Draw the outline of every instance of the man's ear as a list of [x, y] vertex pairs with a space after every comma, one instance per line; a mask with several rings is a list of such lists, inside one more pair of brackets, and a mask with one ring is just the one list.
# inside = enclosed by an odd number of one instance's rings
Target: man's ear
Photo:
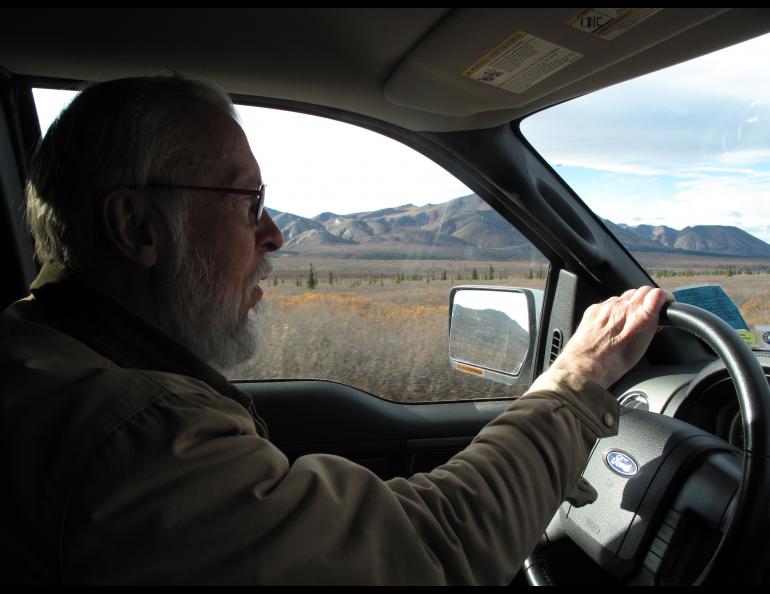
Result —
[[156, 220], [156, 214], [145, 192], [122, 188], [110, 193], [105, 199], [103, 209], [103, 216], [107, 237], [115, 249], [125, 257], [137, 265], [144, 268], [151, 268], [157, 264], [159, 255], [159, 242], [158, 231], [159, 227]]

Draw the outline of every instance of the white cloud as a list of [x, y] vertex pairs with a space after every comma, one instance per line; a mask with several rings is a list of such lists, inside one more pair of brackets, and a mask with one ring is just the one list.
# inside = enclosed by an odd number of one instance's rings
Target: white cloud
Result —
[[668, 173], [677, 175], [681, 177], [701, 177], [710, 174], [726, 174], [748, 176], [767, 175], [747, 167], [741, 168], [704, 164], [698, 164], [696, 165], [681, 165], [674, 168], [670, 169]]
[[736, 151], [727, 152], [721, 155], [721, 161], [725, 163], [733, 163], [747, 165], [770, 162], [770, 148], [764, 149], [756, 149]]
[[721, 176], [711, 176], [678, 183], [670, 194], [653, 190], [643, 196], [633, 194], [617, 196], [614, 189], [603, 194], [597, 192], [586, 198], [587, 203], [601, 216], [614, 222], [634, 225], [642, 223], [657, 223], [678, 229], [695, 225], [732, 225], [743, 229], [766, 242], [770, 242], [770, 200], [766, 200], [770, 192], [770, 180], [748, 182], [741, 177]]
[[644, 164], [606, 161], [588, 158], [581, 158], [578, 156], [572, 156], [560, 160], [559, 165], [565, 166], [578, 167], [604, 172], [649, 176], [662, 175], [669, 174], [665, 168]]
[[[684, 89], [693, 94], [706, 93], [739, 98], [754, 97], [767, 97], [770, 92], [770, 81], [765, 77], [757, 76], [757, 66], [763, 62], [770, 53], [770, 35], [764, 35], [731, 47], [701, 57], [681, 65], [674, 66], [657, 73], [656, 83], [675, 89]], [[718, 82], [715, 74], [718, 73]]]
[[770, 225], [762, 225], [758, 226], [753, 226], [744, 228], [747, 232], [761, 239], [766, 242], [770, 243]]

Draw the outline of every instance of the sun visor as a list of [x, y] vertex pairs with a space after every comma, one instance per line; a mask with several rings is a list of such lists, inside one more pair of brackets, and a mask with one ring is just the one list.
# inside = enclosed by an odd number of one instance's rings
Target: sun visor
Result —
[[[539, 102], [551, 95], [566, 98], [558, 90], [575, 87], [573, 97], [584, 92], [577, 83], [613, 67], [605, 86], [641, 73], [624, 71], [622, 62], [722, 13], [728, 9], [659, 9], [655, 8], [613, 9], [544, 8], [540, 9], [480, 8], [476, 9], [455, 9], [413, 48], [388, 79], [384, 88], [384, 96], [395, 105], [443, 115], [465, 117], [484, 112], [519, 109]], [[659, 68], [661, 64], [651, 63], [648, 70]]]

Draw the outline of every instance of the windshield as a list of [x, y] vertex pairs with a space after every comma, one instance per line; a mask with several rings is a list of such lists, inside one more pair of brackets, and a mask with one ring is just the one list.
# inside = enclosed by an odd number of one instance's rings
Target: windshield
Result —
[[770, 190], [770, 67], [765, 56], [770, 55], [770, 34], [697, 59], [552, 107], [522, 121], [521, 130], [528, 140], [620, 240], [660, 286], [670, 289], [703, 285], [718, 285], [736, 303], [748, 327], [745, 339], [755, 347], [770, 348]]

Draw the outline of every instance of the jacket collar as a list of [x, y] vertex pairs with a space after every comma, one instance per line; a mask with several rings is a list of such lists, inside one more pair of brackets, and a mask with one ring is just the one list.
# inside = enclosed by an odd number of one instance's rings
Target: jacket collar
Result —
[[236, 401], [249, 411], [254, 419], [258, 433], [266, 438], [267, 430], [264, 422], [256, 413], [252, 398], [236, 388], [218, 371], [153, 325], [79, 277], [73, 272], [57, 262], [47, 262], [42, 268], [30, 288], [36, 301], [46, 310], [48, 323], [74, 337], [120, 367], [158, 371], [188, 376], [203, 381], [219, 393]]

